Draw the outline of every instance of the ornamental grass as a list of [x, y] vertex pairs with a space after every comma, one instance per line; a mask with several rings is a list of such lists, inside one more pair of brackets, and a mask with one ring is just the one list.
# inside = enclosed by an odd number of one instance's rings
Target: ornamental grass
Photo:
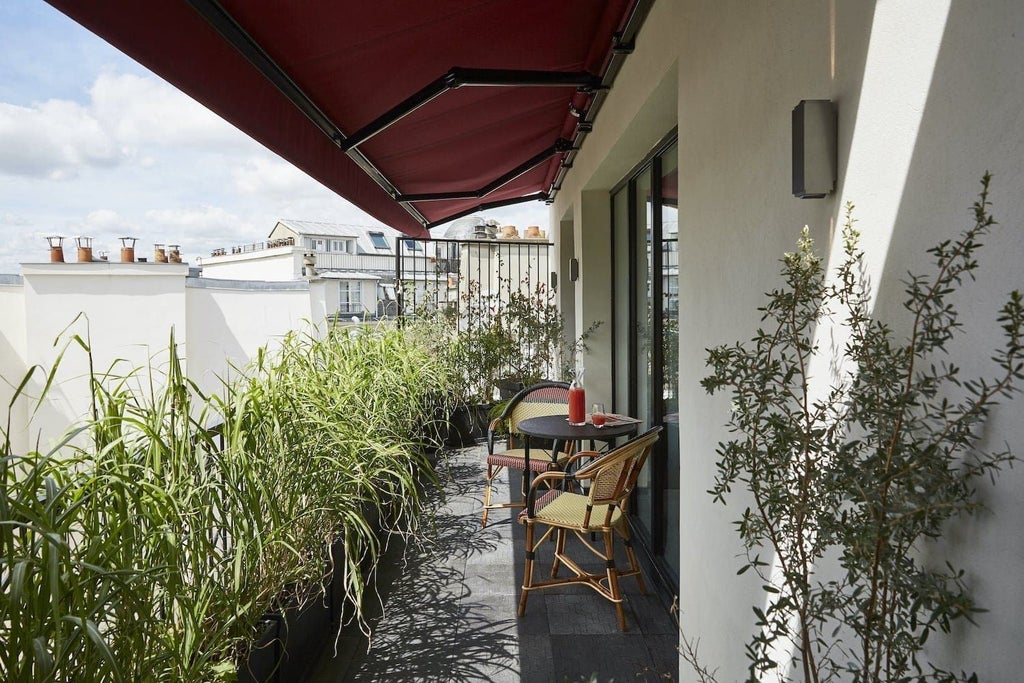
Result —
[[[173, 334], [164, 357], [128, 372], [94, 372], [88, 337], [68, 335], [54, 368], [31, 370], [17, 387], [13, 401], [28, 399], [28, 387], [42, 384], [32, 403], [43, 406], [64, 352], [89, 355], [90, 416], [69, 429], [51, 448], [12, 453], [9, 416], [0, 438], [0, 657], [0, 679], [11, 681], [205, 681], [234, 679], [266, 615], [325, 598], [325, 580], [335, 571], [344, 583], [349, 618], [362, 622], [363, 592], [389, 535], [415, 532], [424, 486], [435, 479], [428, 455], [440, 410], [436, 403], [449, 373], [411, 330], [379, 327], [290, 333], [272, 350], [265, 348], [215, 395], [204, 395], [186, 375]], [[340, 566], [333, 566], [331, 549], [341, 540]]]

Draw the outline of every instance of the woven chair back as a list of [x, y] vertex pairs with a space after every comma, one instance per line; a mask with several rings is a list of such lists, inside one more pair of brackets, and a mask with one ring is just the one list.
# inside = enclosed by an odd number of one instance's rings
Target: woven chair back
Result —
[[526, 419], [551, 415], [568, 415], [568, 384], [557, 382], [544, 382], [525, 389], [512, 398], [504, 413], [510, 433], [518, 433], [518, 424]]
[[634, 489], [640, 473], [662, 429], [659, 425], [602, 456], [579, 470], [576, 476], [580, 479], [590, 479], [589, 504], [593, 506], [605, 504], [621, 506]]

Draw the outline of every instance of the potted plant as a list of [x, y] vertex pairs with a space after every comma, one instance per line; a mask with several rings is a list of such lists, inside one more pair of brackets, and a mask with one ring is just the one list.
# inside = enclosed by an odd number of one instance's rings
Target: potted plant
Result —
[[[1003, 345], [994, 352], [988, 378], [965, 378], [945, 354], [951, 338], [966, 331], [957, 323], [956, 293], [974, 277], [981, 240], [995, 223], [987, 211], [989, 178], [986, 174], [971, 228], [929, 250], [936, 264], [932, 275], [911, 275], [905, 282], [909, 328], [904, 339], [895, 338], [894, 327], [875, 318], [863, 272], [863, 258], [849, 208], [843, 234], [846, 257], [830, 281], [805, 229], [796, 252], [784, 256], [783, 285], [768, 295], [759, 329], [752, 341], [711, 348], [707, 362], [714, 372], [702, 381], [709, 394], [725, 390], [732, 396], [731, 439], [719, 445], [718, 473], [710, 494], [725, 504], [734, 486], [745, 489], [750, 499], [736, 526], [748, 554], [738, 573], [757, 572], [769, 596], [766, 607], [754, 606], [757, 630], [746, 648], [752, 681], [789, 665], [808, 682], [853, 676], [852, 680], [976, 680], [969, 674], [941, 670], [924, 655], [927, 638], [980, 611], [969, 594], [968, 573], [950, 564], [922, 563], [917, 550], [946, 532], [949, 520], [978, 511], [977, 480], [992, 477], [1014, 458], [1007, 448], [985, 449], [983, 426], [992, 405], [1017, 393], [1024, 376], [1024, 301], [1019, 291], [1011, 292], [996, 321], [1003, 331]], [[823, 336], [842, 336], [846, 342], [833, 354], [830, 387], [809, 374]], [[683, 636], [683, 654], [704, 681], [712, 677], [697, 659], [695, 641]], [[836, 570], [823, 575], [823, 559], [837, 558]], [[761, 558], [774, 555], [777, 572]]]

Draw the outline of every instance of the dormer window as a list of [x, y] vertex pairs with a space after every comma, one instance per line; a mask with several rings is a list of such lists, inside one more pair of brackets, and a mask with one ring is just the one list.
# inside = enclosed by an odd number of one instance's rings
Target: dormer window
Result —
[[407, 249], [411, 251], [422, 251], [422, 245], [418, 241], [410, 239], [405, 239], [404, 243]]
[[348, 254], [356, 254], [355, 241], [356, 240], [350, 239], [331, 240], [331, 251], [334, 252]]
[[370, 232], [369, 235], [372, 243], [375, 248], [380, 249], [388, 249], [389, 245], [383, 233], [379, 232]]

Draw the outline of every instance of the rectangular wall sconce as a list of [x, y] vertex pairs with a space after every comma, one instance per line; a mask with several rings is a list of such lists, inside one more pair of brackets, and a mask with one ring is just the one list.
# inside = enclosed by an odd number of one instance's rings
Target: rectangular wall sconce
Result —
[[579, 263], [578, 259], [574, 257], [569, 260], [569, 280], [572, 282], [576, 282], [579, 278]]
[[837, 171], [837, 115], [831, 100], [802, 100], [792, 111], [792, 194], [799, 198], [822, 198], [835, 189]]

